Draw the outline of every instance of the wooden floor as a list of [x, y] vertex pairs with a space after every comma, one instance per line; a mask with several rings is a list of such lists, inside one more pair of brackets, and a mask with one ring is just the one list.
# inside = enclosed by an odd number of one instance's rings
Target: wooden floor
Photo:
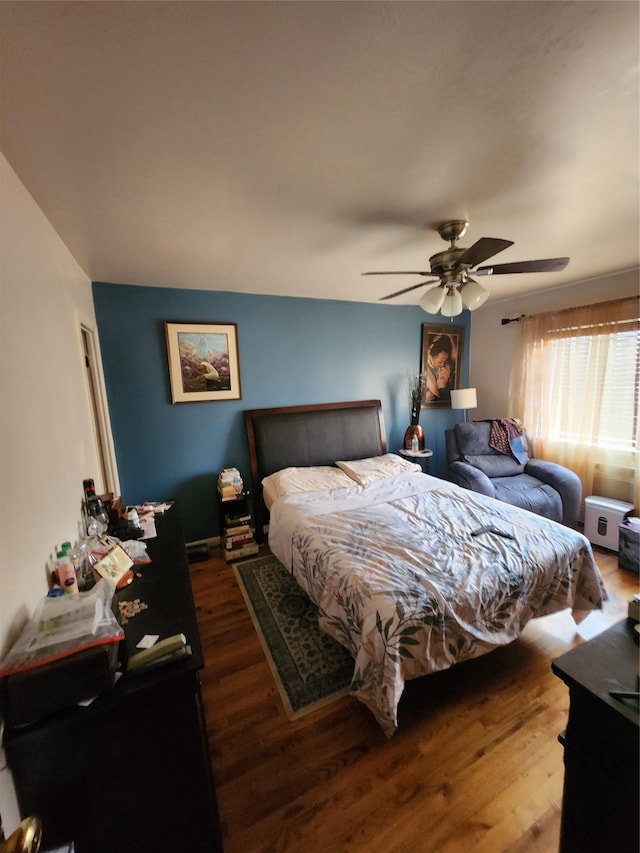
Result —
[[[568, 689], [551, 671], [551, 661], [582, 640], [568, 612], [532, 621], [519, 640], [482, 658], [408, 683], [400, 706], [398, 733], [387, 741], [367, 708], [348, 696], [294, 723], [288, 720], [232, 570], [215, 550], [210, 560], [191, 565], [192, 578], [206, 665], [201, 675], [209, 741], [226, 853], [256, 853], [260, 851], [414, 853], [550, 853], [558, 849], [563, 776], [563, 751], [557, 739], [567, 722]], [[591, 615], [580, 627], [584, 634], [625, 617], [628, 600], [637, 589], [637, 576], [617, 568], [617, 554], [594, 549], [610, 596], [602, 614]]]

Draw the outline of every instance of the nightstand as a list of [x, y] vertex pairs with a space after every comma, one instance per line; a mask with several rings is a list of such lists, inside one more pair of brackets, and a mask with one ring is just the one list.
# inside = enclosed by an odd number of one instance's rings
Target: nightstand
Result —
[[429, 449], [414, 451], [401, 449], [397, 451], [398, 455], [407, 460], [419, 464], [422, 468], [423, 473], [428, 474], [429, 472], [430, 459], [433, 455], [433, 451]]

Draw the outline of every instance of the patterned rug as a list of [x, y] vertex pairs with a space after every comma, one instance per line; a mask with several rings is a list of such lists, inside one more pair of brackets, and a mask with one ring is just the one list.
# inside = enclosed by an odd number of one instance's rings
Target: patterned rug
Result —
[[289, 719], [296, 719], [347, 693], [354, 666], [353, 659], [343, 647], [321, 631], [318, 625], [318, 610], [284, 567], [274, 556], [270, 555], [234, 565], [234, 570], [276, 681]]

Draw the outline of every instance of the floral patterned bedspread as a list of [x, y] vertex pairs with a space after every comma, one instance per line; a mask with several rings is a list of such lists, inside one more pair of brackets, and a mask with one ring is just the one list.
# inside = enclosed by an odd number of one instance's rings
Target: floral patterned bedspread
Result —
[[[397, 728], [397, 711], [405, 680], [444, 669], [512, 642], [531, 618], [570, 608], [580, 612], [600, 608], [607, 595], [589, 543], [582, 534], [531, 513], [423, 474], [410, 474], [358, 487], [286, 497], [276, 502], [271, 509], [269, 543], [272, 550], [320, 609], [320, 627], [350, 650], [356, 662], [350, 692], [368, 706], [388, 737]], [[488, 525], [500, 532], [476, 532]]]

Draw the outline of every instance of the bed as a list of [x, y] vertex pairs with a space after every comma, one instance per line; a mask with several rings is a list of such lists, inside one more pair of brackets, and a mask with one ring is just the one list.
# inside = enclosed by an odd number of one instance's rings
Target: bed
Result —
[[398, 706], [406, 680], [442, 670], [514, 641], [531, 618], [571, 608], [577, 622], [588, 611], [600, 608], [607, 595], [588, 540], [578, 532], [528, 512], [422, 473], [415, 465], [387, 451], [380, 401], [373, 400], [245, 411], [258, 534], [269, 519], [269, 547], [318, 607], [320, 627], [349, 650], [355, 662], [350, 692], [371, 710], [387, 737], [396, 731]]

